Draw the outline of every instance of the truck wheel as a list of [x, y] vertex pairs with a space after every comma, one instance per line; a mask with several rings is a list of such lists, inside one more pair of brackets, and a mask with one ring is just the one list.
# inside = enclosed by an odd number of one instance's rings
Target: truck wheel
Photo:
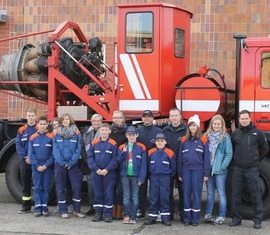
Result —
[[[260, 163], [259, 169], [260, 173], [260, 177], [261, 187], [262, 189], [261, 194], [263, 202], [263, 209], [264, 219], [268, 218], [270, 215], [270, 160], [266, 158]], [[252, 219], [254, 216], [254, 212], [252, 206], [252, 202], [250, 194], [247, 187], [245, 186], [244, 186], [242, 198], [242, 215], [244, 219]], [[229, 174], [227, 185], [228, 204], [229, 210], [232, 203], [231, 193], [232, 189], [231, 183], [231, 174]]]
[[[20, 174], [20, 159], [17, 153], [14, 153], [9, 160], [6, 167], [6, 181], [7, 187], [10, 193], [14, 199], [20, 203], [22, 203], [22, 184]], [[51, 184], [50, 191], [50, 195], [49, 202], [51, 202], [55, 199], [55, 195], [54, 184], [53, 179]], [[33, 192], [32, 193], [32, 200], [34, 199]]]

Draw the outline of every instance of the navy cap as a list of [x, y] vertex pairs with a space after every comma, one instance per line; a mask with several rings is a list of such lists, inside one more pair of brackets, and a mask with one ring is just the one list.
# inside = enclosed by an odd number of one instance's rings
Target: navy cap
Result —
[[166, 138], [165, 134], [161, 133], [158, 133], [155, 138], [155, 140], [159, 139], [163, 139], [166, 140]]
[[126, 134], [137, 134], [138, 132], [137, 133], [137, 128], [134, 126], [128, 126], [126, 130]]
[[153, 113], [149, 110], [145, 110], [142, 114], [142, 116], [146, 116], [147, 115], [153, 117]]

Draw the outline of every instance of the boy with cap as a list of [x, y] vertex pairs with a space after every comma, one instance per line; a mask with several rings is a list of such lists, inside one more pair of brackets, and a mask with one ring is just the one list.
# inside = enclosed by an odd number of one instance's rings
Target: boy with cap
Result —
[[94, 192], [95, 197], [93, 206], [95, 210], [95, 216], [92, 222], [99, 222], [102, 218], [102, 214], [104, 214], [105, 222], [112, 222], [113, 206], [113, 191], [115, 184], [116, 178], [116, 174], [115, 170], [117, 167], [117, 143], [113, 139], [109, 138], [109, 134], [111, 133], [111, 129], [109, 123], [102, 123], [99, 130], [100, 137], [93, 140], [90, 145], [88, 152], [87, 151], [88, 157], [87, 162], [89, 167], [92, 171], [92, 181]]
[[142, 144], [137, 141], [138, 133], [136, 127], [132, 126], [128, 126], [126, 131], [127, 143], [120, 145], [118, 153], [117, 161], [120, 167], [120, 173], [123, 192], [124, 218], [123, 224], [132, 224], [136, 223], [137, 216], [136, 216], [139, 204], [139, 188], [145, 180], [147, 170], [147, 166], [146, 147]]
[[188, 123], [188, 127], [187, 134], [181, 138], [180, 143], [179, 153], [178, 160], [178, 174], [179, 180], [183, 182], [184, 213], [184, 222], [185, 226], [192, 224], [193, 226], [197, 226], [199, 222], [201, 207], [201, 203], [203, 182], [208, 180], [210, 173], [210, 155], [208, 141], [206, 136], [202, 135], [202, 131], [200, 129], [200, 121], [199, 116], [195, 114], [195, 115], [189, 118]]
[[176, 169], [176, 164], [174, 152], [166, 147], [165, 146], [167, 143], [165, 135], [162, 133], [158, 133], [155, 138], [156, 147], [149, 150], [148, 153], [148, 158], [150, 179], [149, 196], [150, 208], [148, 214], [148, 221], [145, 222], [145, 225], [151, 225], [156, 223], [159, 209], [160, 213], [162, 222], [165, 226], [171, 226], [170, 215], [170, 182], [172, 177], [174, 177]]

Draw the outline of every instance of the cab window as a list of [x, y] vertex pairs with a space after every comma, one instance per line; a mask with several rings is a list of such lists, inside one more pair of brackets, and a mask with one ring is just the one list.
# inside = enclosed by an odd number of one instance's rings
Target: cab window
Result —
[[267, 52], [262, 54], [261, 72], [261, 76], [262, 86], [264, 88], [270, 88], [270, 52]]
[[184, 58], [185, 54], [185, 31], [181, 29], [177, 28], [175, 29], [174, 44], [174, 53], [175, 57]]
[[128, 13], [126, 16], [126, 34], [125, 49], [127, 53], [151, 53], [153, 50], [153, 13], [149, 12], [142, 12], [138, 13]]

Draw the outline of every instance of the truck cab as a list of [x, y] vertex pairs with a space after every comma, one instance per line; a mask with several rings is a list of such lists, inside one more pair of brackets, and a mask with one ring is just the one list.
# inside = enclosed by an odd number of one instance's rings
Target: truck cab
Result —
[[123, 111], [125, 115], [139, 118], [143, 110], [147, 109], [152, 110], [155, 117], [166, 117], [170, 108], [175, 106], [174, 88], [180, 78], [189, 73], [190, 59], [190, 20], [192, 17], [192, 13], [182, 8], [166, 3], [150, 3], [148, 4], [138, 4], [118, 5], [118, 58], [119, 64], [118, 69], [119, 105], [119, 109]]
[[247, 109], [251, 112], [252, 118], [252, 122], [261, 130], [265, 133], [270, 142], [270, 45], [270, 38], [265, 37], [263, 38], [251, 38], [243, 39], [242, 42], [240, 68], [239, 106], [239, 110]]

